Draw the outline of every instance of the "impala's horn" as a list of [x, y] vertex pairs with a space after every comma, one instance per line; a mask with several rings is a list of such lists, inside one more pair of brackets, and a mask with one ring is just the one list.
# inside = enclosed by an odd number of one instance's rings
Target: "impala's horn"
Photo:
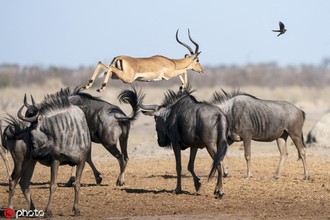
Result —
[[190, 30], [188, 28], [188, 36], [191, 42], [196, 46], [195, 53], [196, 54], [197, 54], [199, 49], [199, 45], [191, 38], [190, 34]]
[[186, 44], [180, 41], [178, 37], [178, 34], [179, 28], [176, 33], [176, 38], [177, 42], [188, 49], [191, 55], [195, 54], [194, 53], [190, 46], [189, 46]]

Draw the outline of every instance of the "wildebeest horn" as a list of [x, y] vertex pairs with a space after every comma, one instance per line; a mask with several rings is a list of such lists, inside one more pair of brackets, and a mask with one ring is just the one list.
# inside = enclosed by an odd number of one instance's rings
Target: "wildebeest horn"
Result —
[[197, 54], [199, 49], [199, 45], [191, 38], [190, 34], [190, 30], [188, 28], [188, 36], [191, 42], [196, 46], [195, 53], [196, 54]]
[[192, 49], [191, 48], [191, 47], [186, 44], [182, 42], [178, 39], [178, 34], [179, 28], [176, 33], [176, 38], [177, 42], [187, 48], [190, 52], [190, 54], [194, 54]]
[[32, 117], [26, 117], [22, 115], [22, 111], [24, 107], [24, 104], [19, 110], [17, 114], [18, 118], [24, 121], [32, 123], [36, 121], [39, 114], [36, 115]]
[[158, 107], [158, 105], [146, 105], [140, 104], [140, 108], [144, 110], [151, 111], [156, 111]]
[[36, 106], [36, 103], [32, 95], [30, 95], [31, 97], [32, 105], [35, 106]]
[[28, 107], [26, 108], [30, 107], [30, 104], [27, 103], [26, 93], [24, 96], [24, 106]]

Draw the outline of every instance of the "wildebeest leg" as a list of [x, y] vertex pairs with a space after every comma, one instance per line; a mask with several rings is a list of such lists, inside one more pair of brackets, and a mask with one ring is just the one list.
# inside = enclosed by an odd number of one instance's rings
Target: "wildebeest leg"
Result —
[[80, 184], [82, 173], [82, 172], [84, 168], [85, 162], [81, 162], [81, 163], [77, 165], [76, 172], [76, 180], [74, 188], [75, 192], [74, 203], [73, 209], [75, 217], [76, 216], [80, 215], [80, 211], [78, 207], [79, 196]]
[[72, 166], [71, 172], [71, 176], [67, 183], [66, 182], [65, 187], [72, 187], [74, 182], [75, 182], [76, 166]]
[[126, 134], [120, 136], [119, 141], [121, 149], [122, 156], [123, 162], [121, 169], [121, 172], [119, 177], [117, 181], [117, 185], [124, 185], [125, 181], [124, 180], [124, 175], [127, 165], [129, 158], [128, 159], [127, 146], [128, 136], [128, 132], [124, 133]]
[[250, 178], [252, 177], [251, 172], [251, 139], [247, 139], [243, 140], [243, 141], [245, 157], [247, 165], [247, 174], [246, 178]]
[[23, 174], [21, 178], [19, 183], [22, 191], [25, 197], [28, 202], [30, 210], [34, 210], [35, 208], [35, 207], [31, 198], [30, 191], [30, 187], [29, 189], [31, 179], [33, 174], [36, 163], [37, 162], [33, 160], [29, 160], [27, 164], [23, 165], [26, 167], [23, 172]]
[[121, 186], [124, 185], [124, 173], [126, 165], [126, 161], [125, 163], [123, 156], [119, 150], [118, 149], [116, 144], [112, 144], [114, 145], [104, 145], [107, 150], [118, 160], [120, 168], [120, 173], [117, 179], [116, 184], [117, 186]]
[[12, 172], [11, 176], [9, 180], [9, 195], [8, 206], [9, 208], [13, 208], [13, 198], [16, 186], [17, 186], [18, 181], [21, 177], [23, 173], [23, 170], [22, 170], [24, 166], [23, 164], [27, 163], [23, 161], [25, 159], [19, 158], [14, 158], [14, 168]]
[[174, 192], [177, 194], [178, 194], [182, 193], [181, 180], [182, 165], [181, 164], [181, 151], [179, 146], [177, 146], [173, 145], [174, 155], [175, 153], [176, 164], [177, 180], [177, 184], [176, 188]]
[[301, 159], [303, 163], [304, 171], [304, 179], [307, 180], [310, 178], [308, 174], [307, 168], [306, 157], [305, 147], [302, 134], [298, 135], [294, 135], [290, 136], [294, 143], [298, 151], [299, 159]]
[[[12, 174], [11, 179], [9, 181], [9, 194], [8, 207], [13, 209], [13, 198], [16, 186], [21, 175], [17, 176]], [[14, 171], [13, 172], [14, 174]]]
[[96, 168], [92, 161], [91, 155], [91, 151], [89, 151], [89, 152], [86, 159], [87, 162], [90, 166], [93, 172], [96, 182], [96, 184], [99, 184], [97, 185], [101, 184], [102, 180], [102, 177], [100, 176], [101, 174]]
[[56, 183], [58, 170], [60, 163], [59, 161], [55, 160], [53, 160], [51, 166], [51, 177], [50, 190], [50, 194], [47, 206], [46, 205], [45, 212], [46, 216], [50, 218], [52, 215], [50, 208], [51, 203], [53, 199], [54, 193], [56, 189]]
[[283, 168], [285, 162], [288, 156], [287, 148], [286, 143], [288, 135], [287, 132], [284, 132], [281, 137], [276, 140], [278, 147], [278, 148], [280, 152], [280, 159], [278, 167], [275, 174], [273, 178], [276, 179], [278, 179]]
[[200, 180], [197, 176], [194, 171], [194, 164], [196, 156], [198, 149], [198, 148], [191, 147], [190, 150], [190, 157], [188, 165], [188, 171], [192, 174], [194, 182], [194, 184], [196, 192], [198, 192], [201, 186]]
[[5, 149], [1, 144], [0, 147], [0, 154], [4, 162], [6, 167], [7, 175], [8, 180], [9, 180], [11, 175], [10, 174], [10, 166], [8, 158], [8, 151], [6, 150]]
[[[218, 173], [218, 177], [216, 186], [214, 192], [215, 198], [220, 198], [222, 197], [224, 193], [223, 192], [223, 187], [222, 168], [223, 164], [221, 161], [217, 167]], [[212, 159], [214, 160], [216, 155], [216, 151], [211, 147], [207, 147], [208, 152]]]
[[223, 174], [224, 177], [228, 177], [229, 175], [228, 166], [226, 160], [227, 162], [227, 156], [225, 156], [222, 162]]
[[[227, 163], [227, 155], [226, 155], [223, 160], [222, 163], [223, 171], [223, 175], [224, 177], [228, 177], [229, 175], [229, 169]], [[232, 140], [228, 138], [227, 141], [228, 147], [232, 144], [235, 142], [233, 141]]]

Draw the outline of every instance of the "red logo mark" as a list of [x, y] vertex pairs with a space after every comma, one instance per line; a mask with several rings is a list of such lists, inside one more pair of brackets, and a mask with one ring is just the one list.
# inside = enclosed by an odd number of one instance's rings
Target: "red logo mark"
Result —
[[10, 208], [8, 208], [4, 210], [4, 217], [7, 218], [11, 218], [15, 215], [15, 211], [12, 209]]

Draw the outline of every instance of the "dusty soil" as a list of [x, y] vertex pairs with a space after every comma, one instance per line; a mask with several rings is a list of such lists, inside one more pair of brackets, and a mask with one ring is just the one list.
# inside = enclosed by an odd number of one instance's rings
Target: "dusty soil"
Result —
[[[105, 218], [112, 219], [241, 219], [330, 219], [330, 157], [322, 155], [330, 152], [325, 149], [308, 149], [308, 165], [311, 178], [303, 181], [303, 170], [301, 161], [297, 161], [297, 154], [293, 146], [289, 146], [292, 152], [287, 161], [282, 177], [277, 180], [272, 180], [272, 175], [276, 168], [278, 161], [278, 155], [276, 155], [276, 146], [270, 147], [268, 153], [260, 153], [255, 151], [252, 159], [253, 165], [253, 178], [245, 180], [245, 160], [243, 159], [241, 147], [237, 145], [231, 147], [228, 157], [231, 177], [225, 179], [225, 194], [222, 199], [214, 199], [213, 192], [216, 180], [207, 181], [207, 177], [211, 164], [211, 160], [205, 151], [201, 151], [196, 160], [195, 170], [200, 177], [203, 185], [199, 193], [195, 193], [191, 174], [183, 168], [183, 194], [176, 195], [171, 192], [176, 186], [175, 162], [171, 150], [157, 149], [162, 153], [155, 156], [145, 157], [133, 156], [128, 165], [126, 175], [126, 184], [121, 187], [114, 186], [118, 172], [118, 165], [116, 159], [104, 154], [100, 146], [95, 147], [94, 159], [96, 165], [102, 173], [104, 179], [101, 186], [96, 185], [90, 168], [86, 166], [83, 176], [80, 201], [81, 217], [87, 219]], [[63, 187], [70, 174], [70, 167], [62, 166], [59, 173], [59, 185], [52, 205], [52, 209], [55, 219], [67, 218], [72, 216], [73, 194], [73, 188]], [[44, 209], [49, 193], [49, 168], [38, 165], [35, 172], [31, 188], [33, 198], [37, 209]], [[8, 185], [3, 177], [1, 179], [0, 194], [2, 210], [7, 207]], [[19, 188], [15, 196], [14, 204], [16, 209], [28, 208], [26, 202]], [[183, 167], [186, 167], [189, 150], [183, 154]], [[260, 152], [264, 151], [261, 146], [255, 146]], [[0, 171], [4, 175], [3, 165]]]

